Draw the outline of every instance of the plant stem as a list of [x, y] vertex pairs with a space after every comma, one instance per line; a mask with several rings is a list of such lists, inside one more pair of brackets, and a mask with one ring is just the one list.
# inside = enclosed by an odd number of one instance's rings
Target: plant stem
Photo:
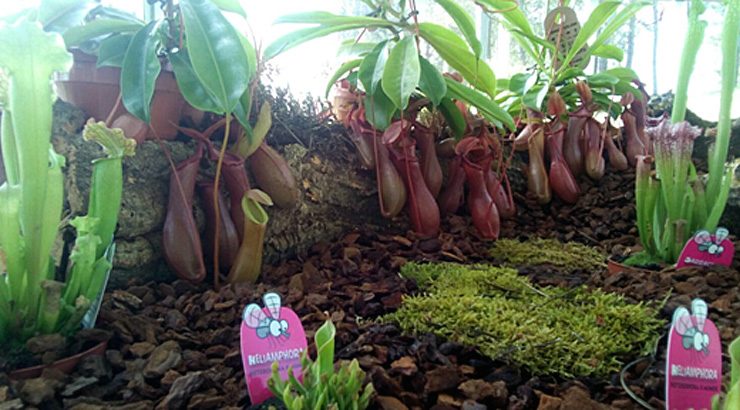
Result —
[[679, 69], [679, 75], [674, 98], [671, 119], [672, 123], [684, 121], [685, 117], [688, 95], [688, 87], [690, 78], [694, 68], [698, 51], [702, 43], [707, 22], [699, 19], [705, 8], [703, 0], [691, 0], [689, 8], [689, 23], [687, 31]]
[[717, 198], [721, 187], [724, 174], [723, 170], [727, 156], [731, 130], [731, 110], [738, 65], [737, 57], [738, 43], [738, 36], [740, 36], [740, 0], [731, 0], [727, 2], [721, 44], [723, 56], [721, 71], [721, 93], [720, 108], [716, 140], [709, 157], [709, 179], [706, 193], [708, 198]]
[[216, 174], [214, 180], [214, 187], [213, 204], [215, 212], [215, 225], [213, 261], [214, 287], [217, 291], [220, 289], [220, 271], [219, 267], [220, 235], [220, 218], [221, 220], [218, 192], [219, 194], [219, 186], [223, 162], [230, 134], [231, 112], [227, 111], [225, 117], [225, 130], [222, 144], [220, 150], [216, 168]]

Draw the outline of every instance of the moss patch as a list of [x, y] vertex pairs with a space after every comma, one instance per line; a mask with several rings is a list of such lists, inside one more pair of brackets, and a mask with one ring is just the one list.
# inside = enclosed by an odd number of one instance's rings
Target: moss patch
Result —
[[540, 265], [549, 264], [570, 272], [577, 270], [592, 270], [604, 268], [606, 255], [594, 248], [575, 242], [562, 243], [554, 239], [533, 238], [524, 242], [511, 239], [498, 239], [491, 250], [491, 256], [511, 265]]
[[401, 275], [417, 280], [427, 294], [406, 297], [400, 309], [382, 320], [398, 323], [404, 331], [414, 333], [433, 333], [449, 340], [478, 348], [480, 352], [494, 359], [505, 359], [534, 373], [568, 376], [605, 376], [622, 368], [622, 358], [650, 353], [657, 342], [663, 322], [657, 318], [658, 308], [642, 304], [630, 304], [619, 295], [581, 287], [570, 289], [551, 287], [538, 287], [512, 269], [480, 265], [461, 265], [449, 263], [431, 264], [408, 263], [402, 268]]

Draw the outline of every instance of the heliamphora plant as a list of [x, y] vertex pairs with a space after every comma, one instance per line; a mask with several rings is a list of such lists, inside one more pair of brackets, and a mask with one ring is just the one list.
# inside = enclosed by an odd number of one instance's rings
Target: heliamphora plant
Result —
[[121, 129], [108, 129], [104, 123], [90, 120], [83, 131], [84, 138], [102, 145], [106, 157], [94, 161], [87, 215], [74, 217], [69, 224], [76, 229], [77, 235], [67, 266], [60, 266], [60, 275], [66, 279], [58, 282], [52, 250], [59, 233], [63, 206], [63, 178], [61, 169], [66, 160], [53, 150], [51, 143], [53, 93], [51, 79], [53, 73], [69, 69], [72, 60], [59, 35], [45, 33], [38, 22], [22, 18], [12, 25], [0, 25], [0, 70], [6, 73], [0, 77], [0, 106], [3, 110], [0, 139], [7, 181], [0, 187], [0, 314], [0, 346], [18, 344], [39, 333], [74, 333], [93, 302], [103, 290], [113, 253], [113, 236], [120, 208], [122, 187], [122, 157], [134, 154], [135, 141], [125, 138]]
[[[705, 182], [697, 173], [691, 158], [694, 140], [699, 134], [699, 130], [684, 120], [686, 109], [688, 84], [707, 23], [699, 19], [705, 8], [702, 0], [691, 0], [689, 22], [679, 73], [679, 79], [670, 120], [665, 118], [647, 131], [653, 141], [654, 156], [637, 156], [636, 194], [637, 224], [644, 251], [633, 256], [626, 262], [636, 264], [660, 261], [667, 263], [675, 262], [688, 239], [699, 229], [714, 231], [724, 211], [737, 162], [733, 165], [724, 164], [727, 158], [730, 132], [730, 114], [737, 73], [737, 50], [740, 33], [740, 0], [726, 1], [722, 40], [721, 101], [717, 137], [709, 156], [709, 173]], [[655, 166], [654, 172], [651, 166], [654, 162]]]

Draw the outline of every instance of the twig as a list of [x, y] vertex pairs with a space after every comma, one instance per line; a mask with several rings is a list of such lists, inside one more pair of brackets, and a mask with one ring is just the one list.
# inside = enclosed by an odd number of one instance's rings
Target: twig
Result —
[[305, 148], [307, 148], [304, 142], [293, 132], [291, 128], [286, 125], [279, 117], [275, 116], [274, 118], [280, 125], [284, 127], [293, 138], [294, 140]]
[[630, 398], [639, 404], [646, 409], [651, 410], [657, 410], [652, 406], [641, 398], [629, 388], [625, 380], [625, 375], [628, 370], [629, 369], [638, 363], [649, 359], [654, 362], [654, 357], [650, 356], [646, 356], [637, 359], [628, 364], [621, 370], [620, 375], [620, 383], [622, 387]]

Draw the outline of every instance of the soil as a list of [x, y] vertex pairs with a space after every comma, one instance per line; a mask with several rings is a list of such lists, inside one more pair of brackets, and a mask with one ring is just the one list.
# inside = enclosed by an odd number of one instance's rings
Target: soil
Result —
[[[85, 358], [71, 376], [47, 371], [41, 378], [24, 381], [10, 381], [0, 373], [0, 409], [35, 407], [45, 408], [102, 409], [173, 409], [244, 408], [249, 406], [239, 350], [239, 323], [243, 306], [258, 299], [266, 291], [275, 291], [283, 295], [283, 305], [293, 308], [304, 323], [309, 341], [328, 314], [337, 326], [336, 352], [339, 359], [358, 359], [378, 393], [372, 407], [386, 409], [424, 408], [447, 409], [507, 408], [512, 409], [640, 409], [623, 389], [618, 373], [607, 379], [565, 379], [557, 377], [533, 377], [502, 360], [492, 360], [477, 353], [474, 347], [458, 345], [430, 335], [405, 335], [394, 325], [373, 323], [373, 319], [398, 308], [404, 295], [418, 291], [414, 283], [398, 276], [399, 267], [409, 261], [492, 262], [488, 254], [491, 243], [479, 239], [467, 215], [445, 218], [442, 233], [436, 238], [420, 240], [412, 232], [358, 231], [348, 233], [332, 243], [320, 242], [293, 258], [265, 268], [259, 285], [226, 286], [217, 292], [205, 284], [196, 286], [179, 280], [171, 283], [131, 283], [128, 287], [106, 294], [97, 325], [112, 334], [105, 357]], [[518, 197], [518, 217], [503, 223], [502, 237], [551, 237], [599, 246], [611, 254], [623, 254], [637, 241], [634, 223], [633, 174], [611, 171], [597, 184], [582, 182], [583, 196], [574, 207], [556, 201], [544, 207], [523, 196]], [[667, 300], [661, 312], [667, 334], [669, 314], [679, 305], [688, 305], [693, 297], [702, 297], [710, 303], [710, 317], [715, 321], [726, 344], [740, 334], [738, 288], [740, 260], [736, 259], [732, 268], [702, 268], [634, 274], [578, 271], [567, 273], [548, 266], [520, 266], [519, 271], [539, 284], [569, 287], [584, 284], [624, 294], [633, 301]], [[635, 394], [658, 409], [664, 405], [665, 338], [654, 357], [640, 361], [626, 373], [625, 381]], [[725, 372], [729, 374], [729, 361], [725, 358]]]

